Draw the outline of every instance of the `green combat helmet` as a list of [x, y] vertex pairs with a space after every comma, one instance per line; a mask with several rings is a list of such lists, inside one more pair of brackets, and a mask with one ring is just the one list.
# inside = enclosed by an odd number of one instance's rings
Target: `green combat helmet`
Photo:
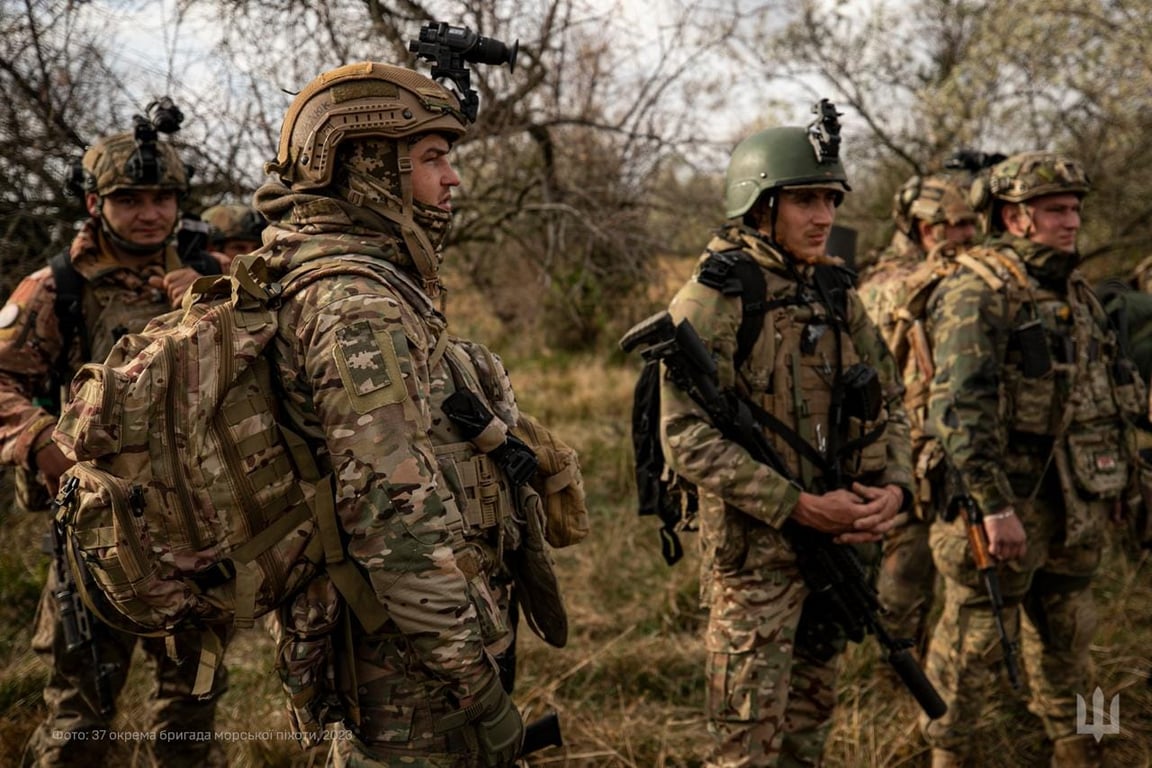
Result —
[[202, 220], [211, 226], [210, 242], [214, 246], [218, 246], [229, 240], [242, 240], [260, 242], [262, 232], [266, 225], [264, 218], [248, 205], [214, 205], [201, 213]]
[[838, 155], [840, 138], [837, 114], [831, 103], [824, 99], [812, 108], [820, 116], [807, 127], [779, 127], [762, 130], [741, 141], [733, 151], [726, 174], [725, 191], [726, 214], [728, 218], [742, 217], [749, 211], [764, 192], [787, 187], [825, 187], [843, 192], [852, 191]]
[[1090, 182], [1082, 166], [1064, 154], [1045, 151], [1033, 151], [1014, 155], [994, 166], [986, 174], [977, 177], [969, 191], [969, 202], [980, 215], [986, 232], [998, 232], [1000, 227], [996, 210], [999, 202], [1016, 203], [1047, 195], [1071, 193], [1083, 198], [1090, 190]]
[[915, 221], [923, 221], [931, 225], [942, 224], [956, 225], [968, 221], [976, 223], [978, 216], [969, 203], [964, 186], [953, 177], [943, 174], [937, 174], [925, 177], [914, 176], [903, 184], [893, 197], [893, 217], [896, 227], [914, 241], [918, 241]]

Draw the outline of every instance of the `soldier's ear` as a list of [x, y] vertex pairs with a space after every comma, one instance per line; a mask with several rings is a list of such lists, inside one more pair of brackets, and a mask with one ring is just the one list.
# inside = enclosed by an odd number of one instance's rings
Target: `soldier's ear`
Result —
[[100, 218], [101, 213], [100, 204], [100, 198], [97, 194], [89, 192], [85, 194], [85, 204], [89, 215], [95, 218]]

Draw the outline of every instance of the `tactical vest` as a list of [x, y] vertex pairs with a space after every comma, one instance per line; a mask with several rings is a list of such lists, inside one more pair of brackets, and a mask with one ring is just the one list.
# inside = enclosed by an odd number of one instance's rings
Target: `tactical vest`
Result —
[[[849, 332], [846, 292], [851, 284], [850, 275], [837, 267], [821, 266], [812, 280], [798, 283], [794, 277], [771, 270], [758, 269], [764, 280], [764, 302], [750, 309], [764, 316], [746, 359], [737, 353], [738, 390], [762, 412], [757, 415], [767, 426], [766, 433], [791, 473], [806, 488], [830, 489], [829, 471], [840, 475], [839, 483], [849, 479], [864, 479], [885, 469], [888, 444], [883, 430], [889, 416], [881, 395], [876, 370], [863, 364]], [[736, 250], [710, 254], [697, 279], [729, 293], [728, 281], [717, 279], [715, 267], [749, 257]]]
[[1002, 417], [1007, 425], [1010, 450], [1014, 440], [1031, 436], [1052, 439], [1051, 459], [1061, 479], [1067, 508], [1066, 542], [1072, 544], [1099, 536], [1104, 514], [1092, 506], [1094, 501], [1120, 498], [1128, 483], [1132, 449], [1125, 422], [1142, 414], [1146, 401], [1145, 386], [1134, 366], [1121, 352], [1104, 310], [1082, 274], [1075, 270], [1068, 278], [1066, 295], [1043, 288], [1028, 274], [1024, 263], [1011, 248], [983, 248], [970, 251], [957, 258], [958, 263], [976, 273], [989, 287], [1006, 297], [1012, 328], [1000, 374]]
[[955, 247], [943, 244], [933, 250], [917, 268], [903, 277], [898, 295], [894, 294], [889, 306], [875, 320], [885, 342], [893, 356], [905, 387], [904, 404], [909, 423], [916, 491], [914, 495], [917, 515], [922, 519], [931, 520], [941, 489], [944, 452], [938, 441], [926, 431], [926, 425], [930, 390], [935, 373], [932, 345], [925, 328], [928, 304], [938, 284], [957, 269]]

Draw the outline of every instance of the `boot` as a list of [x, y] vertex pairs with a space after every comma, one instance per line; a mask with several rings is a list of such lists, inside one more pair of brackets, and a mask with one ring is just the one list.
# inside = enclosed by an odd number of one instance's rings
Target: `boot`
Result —
[[1075, 736], [1054, 740], [1053, 745], [1053, 752], [1050, 764], [1052, 768], [1101, 768], [1101, 748], [1093, 736]]
[[931, 753], [932, 759], [931, 768], [963, 768], [964, 762], [959, 754], [947, 750], [939, 749], [932, 749]]

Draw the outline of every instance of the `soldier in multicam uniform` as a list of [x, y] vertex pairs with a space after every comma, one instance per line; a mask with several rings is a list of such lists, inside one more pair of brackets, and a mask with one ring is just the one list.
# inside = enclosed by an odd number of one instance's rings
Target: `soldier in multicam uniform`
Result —
[[202, 220], [210, 225], [209, 246], [226, 273], [229, 269], [232, 261], [235, 257], [255, 250], [262, 245], [261, 236], [266, 223], [262, 216], [248, 205], [217, 205], [204, 210], [201, 215]]
[[[982, 516], [990, 552], [999, 563], [1008, 635], [1021, 638], [1029, 685], [1029, 708], [1041, 718], [1053, 747], [1052, 765], [1067, 768], [1100, 765], [1094, 737], [1076, 734], [1076, 695], [1089, 696], [1096, 683], [1089, 652], [1096, 625], [1091, 583], [1100, 563], [1109, 512], [1129, 481], [1130, 437], [1127, 421], [1142, 411], [1142, 383], [1122, 357], [1098, 300], [1077, 268], [1081, 202], [1090, 185], [1080, 165], [1060, 153], [1030, 152], [1008, 158], [974, 183], [970, 198], [993, 239], [957, 257], [959, 268], [941, 282], [930, 300], [928, 329], [937, 371], [931, 387], [928, 425]], [[989, 601], [969, 551], [963, 515], [932, 524], [931, 544], [935, 561], [945, 579], [944, 609], [930, 642], [926, 672], [949, 706], [946, 717], [921, 725], [933, 752], [933, 768], [966, 765], [980, 730], [980, 714], [992, 688], [1003, 653]], [[1030, 621], [1020, 626], [1021, 607]]]
[[927, 645], [927, 618], [933, 603], [936, 575], [928, 540], [929, 525], [935, 516], [940, 493], [935, 472], [941, 451], [923, 431], [927, 408], [931, 353], [923, 329], [924, 295], [953, 268], [958, 250], [968, 246], [975, 235], [977, 218], [967, 200], [967, 183], [954, 174], [911, 177], [894, 195], [893, 214], [896, 230], [891, 244], [880, 256], [876, 265], [860, 275], [858, 293], [897, 361], [905, 387], [905, 407], [911, 427], [912, 458], [917, 484], [915, 513], [906, 516], [884, 539], [877, 588], [893, 635], [914, 640], [921, 655]]
[[[381, 614], [382, 628], [374, 632], [349, 619], [322, 578], [279, 614], [280, 670], [292, 699], [292, 722], [305, 733], [333, 721], [339, 723], [329, 760], [335, 766], [511, 766], [519, 754], [524, 730], [520, 714], [502, 684], [495, 660], [515, 639], [509, 616], [512, 583], [531, 624], [540, 624], [540, 604], [523, 600], [534, 579], [508, 567], [524, 548], [529, 486], [516, 487], [499, 455], [507, 430], [522, 420], [500, 359], [478, 345], [451, 336], [435, 302], [440, 293], [441, 248], [452, 218], [451, 194], [460, 181], [447, 156], [469, 123], [454, 95], [422, 74], [400, 67], [363, 61], [318, 76], [296, 97], [284, 120], [277, 159], [265, 167], [281, 179], [257, 190], [255, 205], [269, 222], [261, 251], [273, 278], [317, 260], [341, 261], [349, 272], [316, 280], [284, 303], [275, 351], [286, 416], [337, 478], [336, 513], [345, 535], [347, 553], [368, 575]], [[469, 440], [450, 415], [466, 392], [479, 398], [495, 416], [484, 433]]]
[[[150, 173], [133, 161], [140, 149], [132, 132], [103, 137], [83, 155], [85, 201], [89, 216], [59, 262], [69, 264], [82, 285], [78, 299], [82, 323], [71, 337], [56, 301], [64, 294], [52, 267], [44, 267], [22, 280], [0, 312], [0, 460], [23, 473], [23, 505], [42, 509], [70, 463], [52, 440], [61, 394], [76, 367], [85, 362], [103, 360], [120, 334], [140, 331], [151, 319], [172, 309], [199, 273], [179, 261], [173, 241], [179, 218], [179, 203], [188, 186], [187, 172], [175, 149], [162, 140], [155, 145], [157, 164]], [[33, 647], [53, 668], [43, 696], [49, 714], [33, 736], [25, 752], [25, 762], [45, 766], [89, 766], [98, 765], [112, 740], [91, 735], [110, 728], [111, 715], [100, 715], [89, 649], [67, 652], [55, 599], [56, 573], [52, 568], [40, 602]], [[157, 689], [152, 702], [152, 726], [158, 731], [212, 733], [217, 698], [226, 688], [226, 671], [220, 669], [207, 700], [192, 697], [199, 655], [198, 636], [178, 637], [175, 658], [168, 653], [163, 637], [142, 642], [155, 667]], [[110, 693], [114, 699], [125, 683], [137, 637], [96, 623], [92, 633], [97, 657], [109, 672]], [[150, 741], [155, 761], [164, 766], [223, 764], [223, 751], [212, 739]], [[196, 264], [206, 273], [219, 267], [204, 253]], [[38, 489], [40, 501], [30, 498]]]
[[[802, 628], [820, 623], [805, 607], [809, 593], [780, 527], [788, 519], [835, 535], [847, 543], [877, 540], [911, 502], [908, 427], [903, 413], [902, 388], [892, 360], [851, 285], [851, 274], [824, 251], [837, 206], [850, 188], [833, 144], [810, 142], [809, 128], [780, 126], [751, 135], [734, 148], [726, 177], [727, 224], [714, 235], [691, 280], [677, 293], [668, 310], [675, 321], [689, 320], [717, 360], [720, 387], [734, 390], [780, 420], [790, 436], [767, 428], [765, 432], [789, 468], [790, 478], [754, 461], [745, 449], [724, 437], [691, 398], [666, 379], [661, 390], [663, 451], [671, 469], [700, 488], [701, 597], [710, 614], [706, 633], [709, 729], [716, 741], [708, 766], [819, 765], [835, 703], [836, 653], [815, 653], [808, 641], [835, 642], [836, 638], [810, 638]], [[727, 277], [711, 278], [739, 260], [752, 260], [767, 283], [766, 312], [756, 318], [758, 338], [745, 359], [738, 360], [738, 333], [745, 308], [739, 295], [725, 289]], [[844, 388], [845, 371], [868, 365], [880, 381], [880, 413], [867, 423], [852, 415], [846, 431], [830, 417], [836, 388]], [[800, 440], [821, 455], [819, 460], [795, 447]], [[840, 488], [829, 477], [834, 471], [851, 480]]]

